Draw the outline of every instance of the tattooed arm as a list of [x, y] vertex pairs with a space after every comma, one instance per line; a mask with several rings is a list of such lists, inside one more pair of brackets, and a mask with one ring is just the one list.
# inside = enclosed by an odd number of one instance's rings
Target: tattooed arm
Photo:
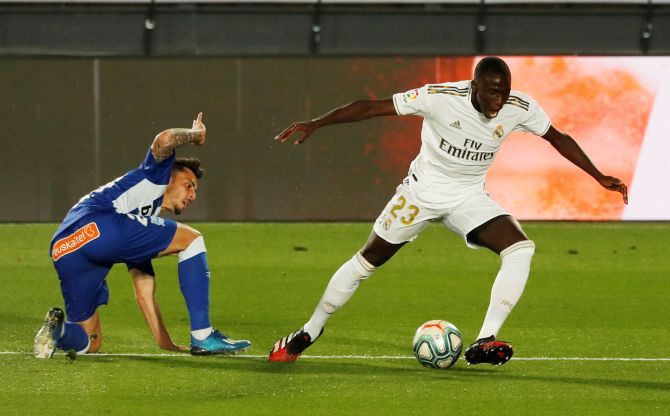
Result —
[[189, 143], [198, 146], [204, 144], [206, 136], [206, 128], [202, 121], [202, 112], [200, 112], [194, 121], [191, 129], [181, 128], [174, 128], [168, 129], [158, 134], [153, 141], [151, 148], [152, 153], [156, 161], [159, 162], [169, 157], [175, 149]]

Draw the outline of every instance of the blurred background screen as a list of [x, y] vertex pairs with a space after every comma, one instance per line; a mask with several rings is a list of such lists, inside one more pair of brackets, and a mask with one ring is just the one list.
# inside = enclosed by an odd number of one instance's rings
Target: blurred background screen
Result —
[[[670, 33], [664, 23], [670, 16], [665, 2], [510, 2], [308, 1], [274, 2], [244, 1], [145, 1], [103, 2], [91, 1], [0, 2], [0, 104], [3, 150], [0, 154], [0, 185], [10, 193], [0, 208], [0, 221], [59, 221], [80, 196], [138, 166], [157, 132], [170, 127], [188, 127], [198, 111], [203, 111], [209, 139], [203, 148], [181, 148], [177, 154], [200, 156], [206, 170], [197, 201], [184, 220], [235, 221], [369, 220], [376, 217], [405, 175], [420, 146], [420, 117], [386, 118], [324, 128], [302, 147], [275, 143], [273, 137], [292, 122], [311, 118], [351, 101], [364, 98], [383, 98], [429, 83], [471, 79], [474, 66], [482, 56], [495, 55], [505, 58], [512, 70], [513, 89], [529, 93], [547, 112], [555, 127], [572, 135], [603, 172], [622, 178], [630, 187], [630, 205], [622, 205], [620, 195], [604, 191], [594, 180], [565, 160], [541, 138], [520, 133], [510, 135], [488, 174], [487, 187], [496, 200], [519, 219], [596, 220], [670, 220], [670, 198], [662, 185], [670, 173], [666, 157], [670, 152], [663, 121], [670, 112]], [[570, 30], [548, 30], [557, 24]]]

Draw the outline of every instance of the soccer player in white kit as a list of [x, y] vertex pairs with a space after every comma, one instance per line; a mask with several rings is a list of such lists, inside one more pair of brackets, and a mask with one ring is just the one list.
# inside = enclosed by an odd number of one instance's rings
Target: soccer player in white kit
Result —
[[620, 192], [627, 204], [627, 187], [621, 180], [601, 173], [572, 138], [556, 129], [540, 106], [528, 95], [511, 89], [511, 73], [506, 63], [498, 57], [488, 57], [481, 60], [475, 68], [474, 80], [428, 85], [382, 100], [360, 100], [340, 107], [310, 121], [294, 123], [274, 138], [283, 143], [296, 131], [299, 135], [294, 144], [302, 143], [318, 128], [332, 124], [358, 121], [380, 116], [417, 115], [424, 117], [421, 133], [422, 144], [419, 154], [411, 164], [408, 174], [375, 222], [372, 233], [364, 246], [334, 274], [312, 316], [302, 328], [277, 341], [270, 352], [269, 361], [292, 362], [322, 334], [325, 324], [332, 314], [349, 300], [361, 282], [387, 261], [406, 243], [414, 240], [430, 222], [439, 221], [465, 239], [465, 244], [472, 248], [485, 247], [501, 256], [501, 266], [492, 288], [490, 303], [477, 339], [464, 353], [469, 364], [488, 363], [501, 366], [511, 358], [513, 350], [509, 343], [496, 338], [501, 327], [521, 296], [529, 274], [531, 260], [535, 250], [534, 242], [528, 239], [517, 221], [488, 195], [484, 187], [486, 174], [504, 140], [512, 131], [521, 130], [543, 137], [564, 157], [597, 180], [605, 189]]

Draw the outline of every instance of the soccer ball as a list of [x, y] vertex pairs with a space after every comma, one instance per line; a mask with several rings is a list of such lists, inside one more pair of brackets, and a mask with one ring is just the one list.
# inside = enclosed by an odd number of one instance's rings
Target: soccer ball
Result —
[[443, 320], [431, 320], [421, 325], [417, 330], [413, 340], [413, 350], [418, 361], [424, 366], [439, 369], [445, 369], [451, 367], [458, 359], [462, 352], [462, 338], [458, 329], [452, 324]]

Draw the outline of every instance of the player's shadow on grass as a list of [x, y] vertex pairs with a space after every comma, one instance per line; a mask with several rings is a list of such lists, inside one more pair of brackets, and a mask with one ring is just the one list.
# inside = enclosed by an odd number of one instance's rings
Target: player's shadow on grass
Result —
[[633, 390], [640, 390], [638, 389], [651, 390], [670, 391], [670, 382], [656, 381], [648, 381], [624, 379], [612, 379], [588, 377], [576, 377], [544, 375], [533, 375], [513, 373], [504, 369], [499, 369], [491, 367], [478, 367], [474, 368], [465, 368], [471, 377], [485, 377], [488, 379], [496, 378], [507, 381], [534, 381], [561, 384], [612, 387], [620, 389]]
[[264, 358], [239, 356], [239, 357], [212, 356], [208, 357], [193, 357], [185, 353], [183, 357], [135, 356], [101, 356], [91, 355], [81, 358], [102, 363], [117, 363], [126, 361], [151, 363], [153, 365], [171, 368], [209, 369], [230, 370], [270, 375], [275, 374], [289, 374], [297, 376], [303, 375], [307, 376], [323, 374], [368, 377], [373, 376], [401, 376], [408, 382], [414, 379], [424, 382], [443, 382], [447, 380], [478, 381], [485, 377], [488, 383], [495, 380], [524, 384], [531, 381], [555, 384], [611, 387], [626, 390], [649, 390], [670, 391], [670, 382], [633, 380], [616, 378], [574, 377], [555, 375], [533, 375], [516, 373], [512, 363], [503, 368], [484, 366], [469, 367], [459, 360], [456, 366], [447, 370], [434, 370], [425, 368], [411, 360], [359, 360], [355, 361], [303, 358], [297, 363], [270, 363]]
[[299, 363], [273, 363], [265, 362], [255, 368], [256, 372], [267, 374], [280, 373], [299, 375], [313, 375], [330, 374], [367, 377], [374, 376], [387, 376], [391, 377], [402, 376], [403, 380], [410, 382], [413, 380], [425, 382], [429, 380], [442, 381], [461, 378], [463, 374], [467, 372], [467, 368], [458, 366], [445, 370], [436, 370], [423, 367], [417, 362], [413, 360], [379, 360], [361, 361], [331, 360], [325, 361], [314, 359], [304, 359]]
[[405, 379], [414, 378], [424, 380], [431, 377], [437, 380], [442, 380], [462, 377], [462, 374], [469, 370], [464, 367], [457, 367], [444, 371], [432, 370], [421, 366], [413, 360], [375, 360], [363, 361], [327, 360], [304, 358], [298, 363], [271, 363], [265, 358], [238, 356], [238, 357], [215, 356], [205, 357], [192, 357], [185, 353], [183, 358], [176, 356], [167, 357], [151, 356], [98, 356], [90, 355], [82, 358], [102, 363], [112, 363], [117, 364], [124, 361], [151, 363], [153, 365], [171, 368], [189, 368], [194, 370], [207, 369], [229, 370], [270, 375], [274, 374], [311, 375], [325, 374], [368, 377], [372, 375], [387, 376], [401, 376]]

